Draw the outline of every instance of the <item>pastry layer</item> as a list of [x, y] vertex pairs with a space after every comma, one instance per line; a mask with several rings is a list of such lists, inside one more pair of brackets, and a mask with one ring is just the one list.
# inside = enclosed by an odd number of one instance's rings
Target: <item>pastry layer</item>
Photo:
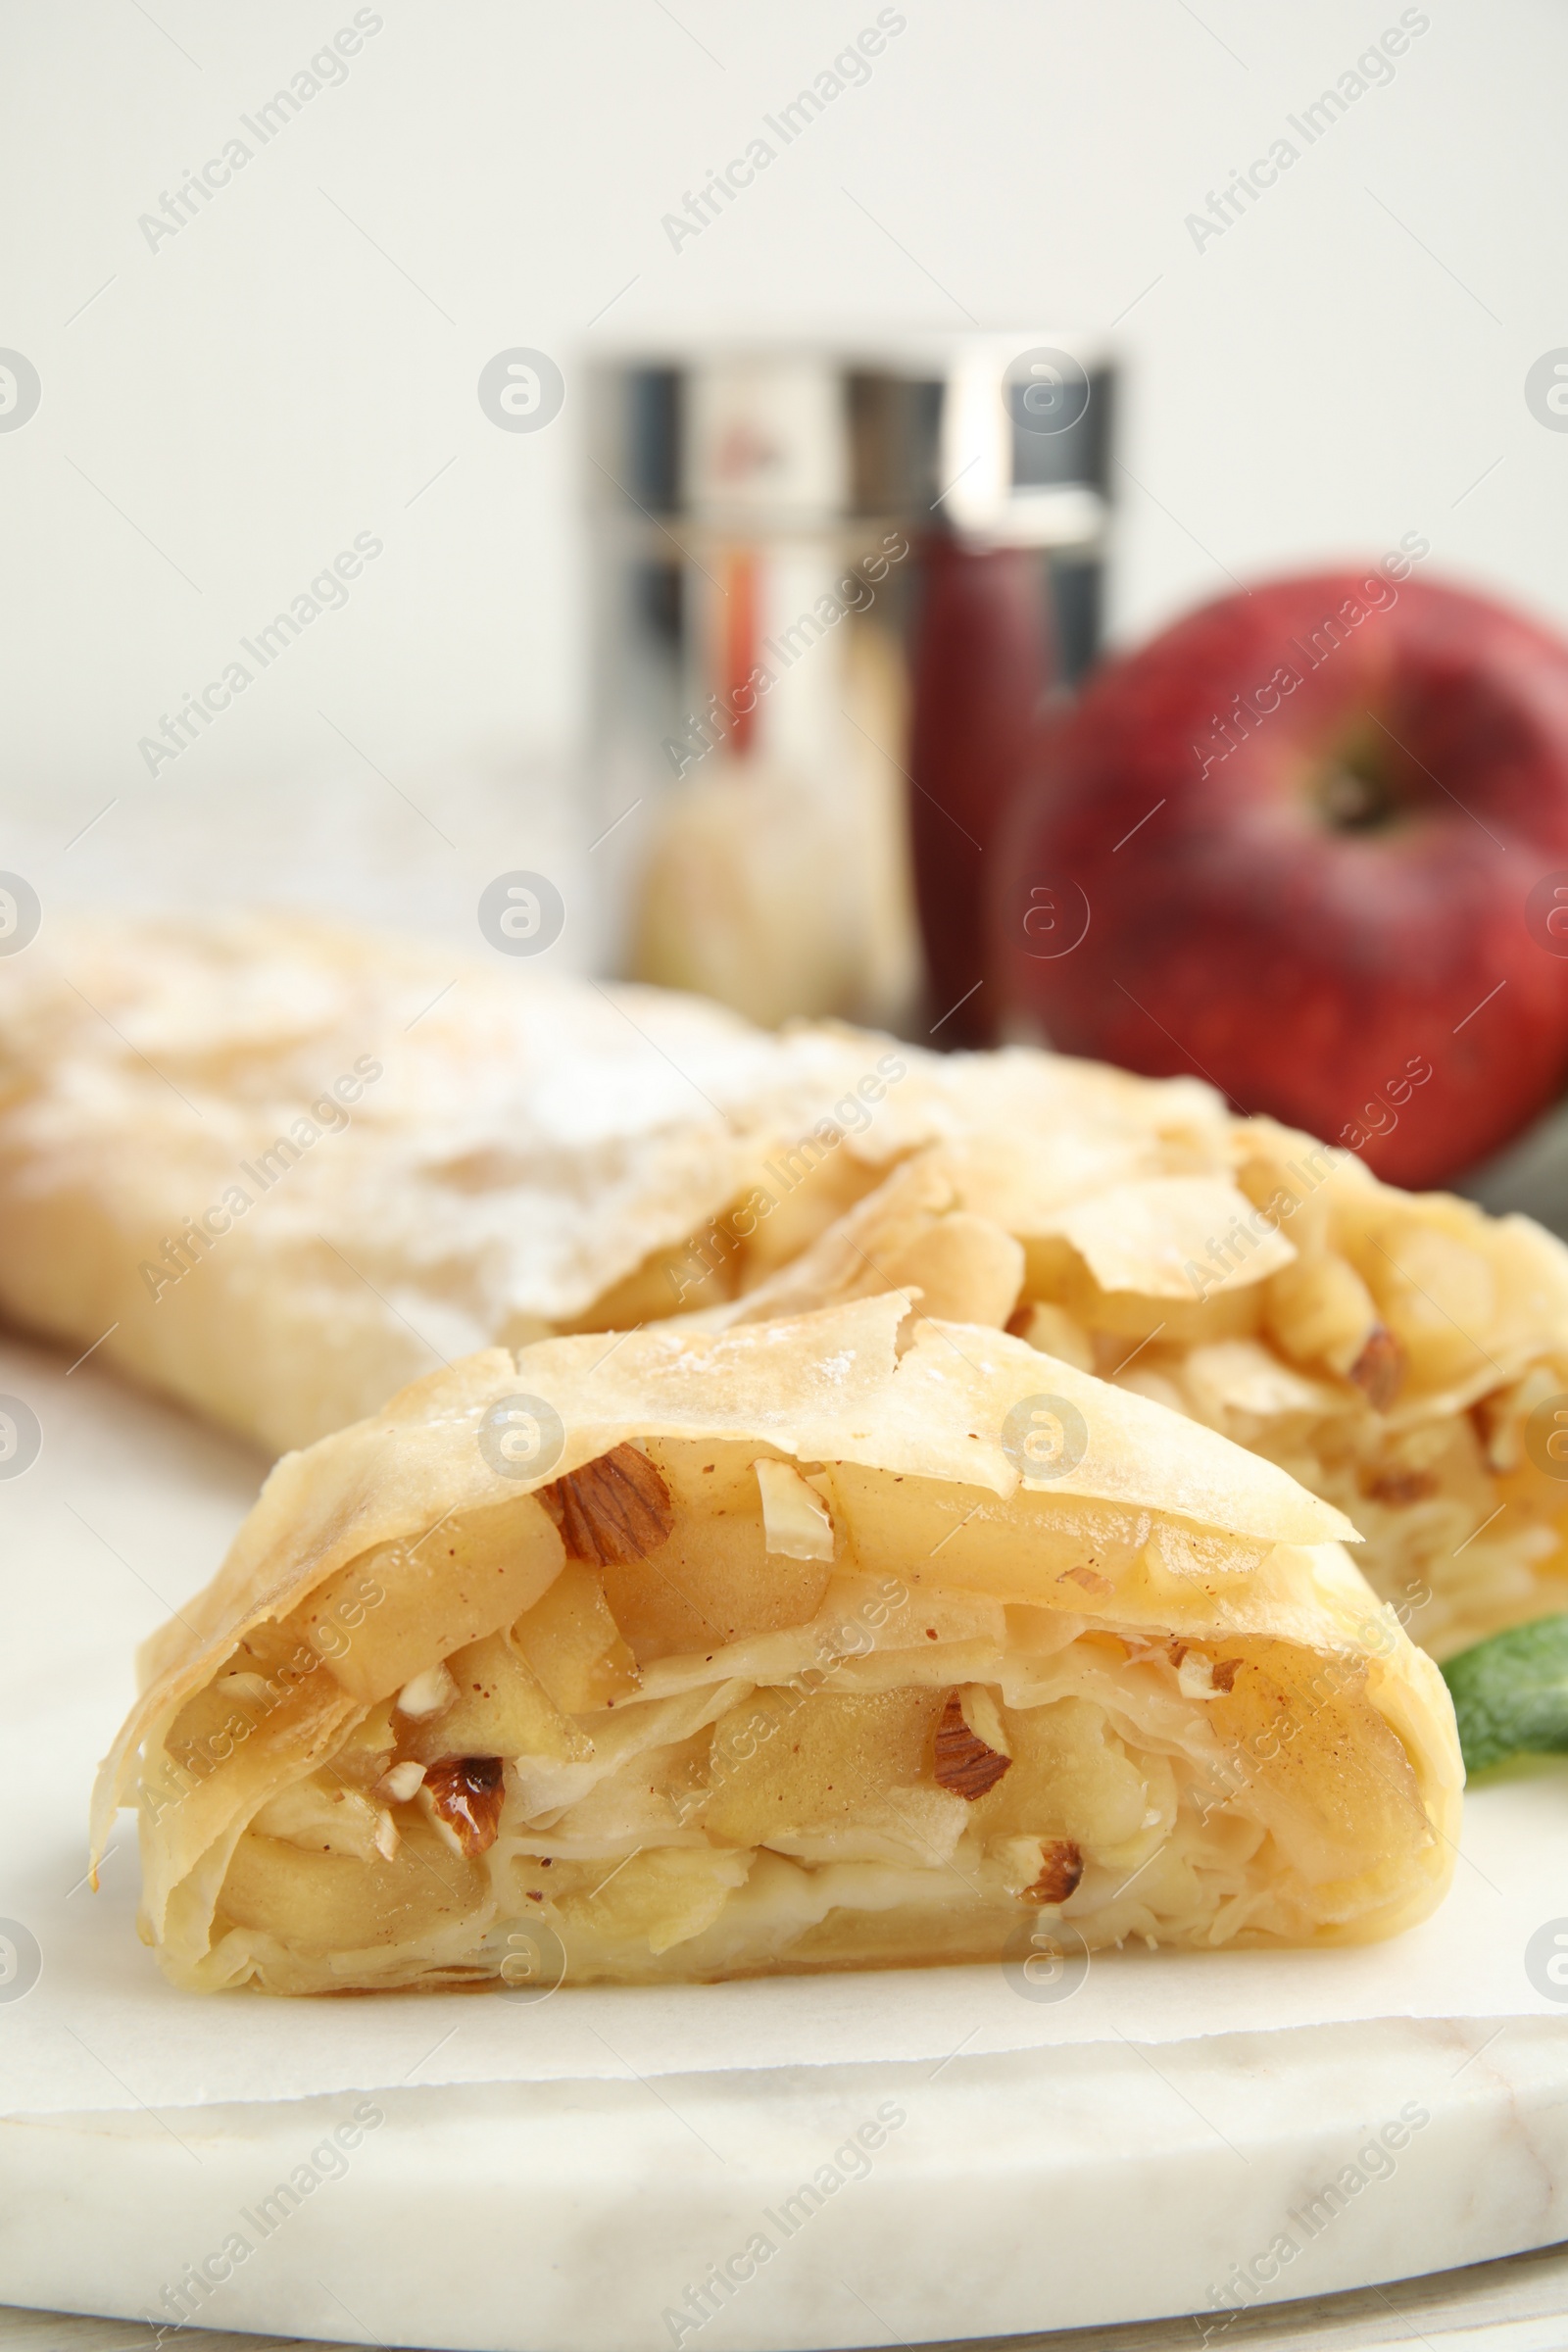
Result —
[[[97, 1836], [119, 1795], [140, 1803], [146, 1932], [176, 1983], [294, 1991], [487, 1981], [521, 1992], [551, 1981], [705, 1979], [770, 1971], [1060, 1955], [1138, 1937], [1174, 1944], [1349, 1942], [1390, 1934], [1431, 1911], [1451, 1874], [1460, 1774], [1446, 1690], [1334, 1541], [1347, 1524], [1270, 1463], [1002, 1333], [910, 1318], [887, 1296], [718, 1335], [665, 1328], [477, 1356], [408, 1391], [381, 1415], [280, 1464], [217, 1581], [148, 1650], [149, 1685], [104, 1772]], [[509, 1431], [538, 1458], [519, 1479], [497, 1439]]]
[[1555, 1463], [1548, 1446], [1555, 1403], [1568, 1407], [1568, 1250], [1526, 1217], [1494, 1218], [1449, 1195], [1411, 1196], [1376, 1182], [1360, 1161], [1263, 1120], [1235, 1120], [1207, 1168], [1197, 1174], [1191, 1135], [1165, 1139], [1162, 1167], [1094, 1192], [1066, 1194], [1034, 1138], [980, 1131], [910, 1156], [799, 1258], [719, 1316], [765, 1317], [911, 1283], [940, 1313], [1002, 1323], [1033, 1344], [1167, 1405], [1275, 1461], [1345, 1514], [1365, 1540], [1357, 1565], [1424, 1646], [1442, 1658], [1514, 1622], [1568, 1609], [1568, 1464]]
[[944, 1056], [829, 1024], [769, 1036], [698, 1000], [580, 984], [294, 918], [251, 916], [208, 924], [106, 918], [51, 928], [6, 967], [0, 997], [0, 1305], [22, 1321], [151, 1380], [275, 1453], [375, 1412], [398, 1386], [477, 1348], [688, 1315], [767, 1317], [900, 1287], [935, 1317], [990, 1324], [1150, 1396], [1281, 1463], [1354, 1522], [1367, 1575], [1426, 1647], [1443, 1656], [1515, 1621], [1568, 1608], [1567, 1472], [1529, 1432], [1568, 1392], [1568, 1251], [1529, 1221], [1379, 1185], [1351, 1154], [1228, 1111], [1196, 1080], [1150, 1081], [1042, 1052]]

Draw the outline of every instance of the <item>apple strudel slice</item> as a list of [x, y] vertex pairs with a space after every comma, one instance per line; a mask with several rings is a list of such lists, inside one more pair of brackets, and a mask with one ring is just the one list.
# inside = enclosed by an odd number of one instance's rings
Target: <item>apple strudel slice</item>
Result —
[[100, 1848], [118, 1802], [140, 1808], [145, 1936], [177, 1984], [297, 1992], [475, 1983], [633, 1982], [1004, 1958], [1045, 1922], [1083, 1944], [1348, 1943], [1390, 1935], [1431, 1911], [1450, 1878], [1461, 1776], [1446, 1690], [1339, 1546], [1348, 1523], [1270, 1462], [995, 1329], [916, 1319], [891, 1295], [717, 1334], [667, 1326], [486, 1351], [404, 1390], [381, 1413], [280, 1462], [214, 1583], [143, 1653], [146, 1687], [101, 1774], [95, 1833]]
[[252, 911], [211, 918], [107, 915], [52, 921], [23, 955], [0, 958], [0, 1312], [162, 1390], [276, 1454], [374, 1412], [407, 1382], [485, 1346], [517, 1347], [564, 1332], [622, 1329], [730, 1299], [798, 1255], [909, 1151], [971, 1126], [1029, 1133], [1060, 1185], [1080, 1193], [1161, 1167], [1170, 1149], [1208, 1159], [1225, 1151], [1225, 1106], [1196, 1081], [1148, 1081], [1041, 1054], [950, 1058], [829, 1023], [770, 1036], [703, 999], [570, 980], [540, 963], [463, 954], [304, 917]]
[[994, 1324], [1192, 1417], [1272, 1460], [1347, 1515], [1364, 1539], [1360, 1567], [1420, 1643], [1441, 1659], [1513, 1624], [1568, 1609], [1568, 1250], [1524, 1215], [1496, 1217], [1454, 1196], [1407, 1194], [1378, 1181], [1356, 1157], [1261, 1119], [1232, 1120], [1224, 1137], [1168, 1141], [1163, 1165], [1095, 1184], [1062, 1184], [1058, 1153], [1018, 1126], [982, 1125], [910, 1155], [794, 1260], [707, 1320], [767, 1319], [895, 1288], [920, 1298], [926, 1314]]

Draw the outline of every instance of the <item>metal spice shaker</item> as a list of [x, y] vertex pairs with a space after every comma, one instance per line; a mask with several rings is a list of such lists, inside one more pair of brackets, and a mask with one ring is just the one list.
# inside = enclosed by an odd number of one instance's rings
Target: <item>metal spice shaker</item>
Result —
[[827, 1013], [928, 1030], [944, 1045], [985, 1037], [980, 877], [987, 842], [1022, 764], [1044, 695], [1080, 674], [1098, 649], [1108, 514], [1109, 366], [1082, 338], [1023, 333], [919, 337], [878, 345], [727, 345], [601, 359], [593, 370], [589, 477], [594, 514], [596, 769], [633, 975], [713, 994], [762, 1022]]

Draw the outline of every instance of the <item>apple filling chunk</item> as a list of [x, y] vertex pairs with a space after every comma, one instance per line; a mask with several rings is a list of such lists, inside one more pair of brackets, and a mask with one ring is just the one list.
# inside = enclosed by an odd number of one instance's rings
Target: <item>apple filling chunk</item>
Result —
[[710, 1837], [735, 1846], [763, 1846], [807, 1860], [905, 1858], [917, 1861], [923, 1852], [948, 1860], [966, 1825], [964, 1800], [935, 1787], [928, 1756], [945, 1699], [941, 1691], [919, 1689], [863, 1694], [760, 1690], [714, 1726], [706, 1825]]
[[795, 1556], [770, 1546], [757, 1464], [764, 1455], [757, 1446], [724, 1441], [694, 1446], [684, 1441], [649, 1439], [643, 1451], [669, 1498], [670, 1522], [667, 1534], [641, 1555], [607, 1562], [603, 1570], [605, 1598], [638, 1667], [678, 1653], [715, 1651], [750, 1636], [802, 1624], [815, 1614], [832, 1574], [831, 1556]]

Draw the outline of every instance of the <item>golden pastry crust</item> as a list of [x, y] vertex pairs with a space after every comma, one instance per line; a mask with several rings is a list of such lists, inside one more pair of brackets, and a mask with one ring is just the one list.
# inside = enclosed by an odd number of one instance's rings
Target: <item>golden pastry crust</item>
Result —
[[[406, 1391], [381, 1414], [279, 1464], [212, 1588], [149, 1651], [150, 1681], [101, 1776], [95, 1837], [132, 1795], [141, 1810], [146, 1933], [175, 1983], [293, 1991], [514, 1981], [508, 1966], [545, 1938], [570, 1981], [637, 1981], [1005, 1957], [1042, 1914], [1086, 1943], [1347, 1942], [1389, 1934], [1431, 1911], [1450, 1877], [1461, 1776], [1446, 1690], [1340, 1548], [1348, 1523], [1267, 1461], [1001, 1332], [913, 1318], [888, 1295], [716, 1335], [670, 1327], [477, 1355]], [[772, 1552], [762, 1465], [784, 1465], [814, 1499], [831, 1541]], [[612, 1556], [567, 1558], [562, 1490], [593, 1493], [617, 1462]], [[520, 1402], [561, 1431], [552, 1455], [515, 1479], [492, 1433]], [[1044, 1463], [1019, 1440], [1042, 1416], [1082, 1438]], [[803, 1523], [774, 1505], [773, 1540]]]
[[1568, 1251], [1528, 1220], [1379, 1185], [1355, 1158], [1261, 1120], [1238, 1119], [1197, 1080], [1152, 1081], [1028, 1049], [944, 1056], [828, 1023], [767, 1036], [715, 1006], [652, 991], [605, 990], [297, 918], [251, 915], [216, 922], [110, 918], [51, 927], [6, 968], [0, 999], [0, 1305], [19, 1320], [154, 1383], [272, 1451], [309, 1443], [378, 1409], [400, 1385], [474, 1349], [700, 1314], [711, 1325], [775, 1317], [900, 1289], [934, 1318], [1008, 1328], [1046, 1353], [1142, 1392], [1276, 1461], [1355, 1523], [1367, 1577], [1435, 1656], [1568, 1603], [1568, 1488], [1529, 1441], [1532, 1419], [1568, 1393]]
[[1036, 1131], [1110, 1121], [1120, 1160], [1143, 1164], [1148, 1102], [1224, 1129], [1214, 1098], [1035, 1055], [1001, 1077], [831, 1023], [770, 1036], [710, 1003], [640, 988], [599, 986], [297, 916], [250, 913], [212, 920], [106, 916], [52, 923], [6, 970], [0, 997], [0, 1305], [18, 1321], [128, 1371], [277, 1454], [375, 1411], [406, 1382], [490, 1344], [516, 1347], [556, 1331], [623, 1329], [736, 1297], [800, 1251], [911, 1150], [955, 1132], [969, 1112], [1009, 1120], [1025, 1097]]
[[[1233, 1120], [1224, 1133], [1167, 1139], [1167, 1162], [1215, 1152], [1214, 1174], [1154, 1173], [1066, 1200], [1033, 1136], [975, 1131], [911, 1154], [794, 1261], [741, 1299], [706, 1315], [710, 1324], [798, 1312], [901, 1287], [946, 1226], [990, 1227], [1022, 1249], [1024, 1273], [1006, 1327], [1035, 1346], [1153, 1398], [1277, 1462], [1347, 1515], [1365, 1541], [1358, 1565], [1422, 1644], [1441, 1658], [1512, 1623], [1568, 1608], [1568, 1488], [1528, 1441], [1530, 1416], [1568, 1393], [1568, 1250], [1524, 1216], [1496, 1218], [1454, 1197], [1406, 1195], [1377, 1182], [1359, 1161], [1263, 1120]], [[949, 1285], [951, 1311], [963, 1313], [962, 1282]]]

